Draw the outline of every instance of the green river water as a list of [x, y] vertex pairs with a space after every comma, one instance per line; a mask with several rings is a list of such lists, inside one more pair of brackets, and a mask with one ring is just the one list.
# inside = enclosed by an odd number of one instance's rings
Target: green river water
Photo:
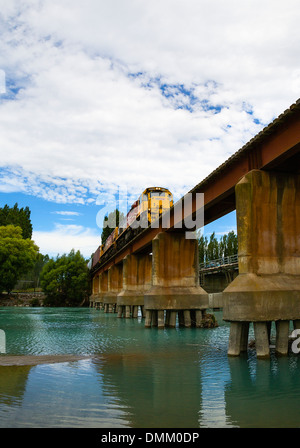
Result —
[[256, 360], [255, 349], [249, 349], [248, 353], [238, 358], [228, 358], [227, 351], [229, 325], [222, 320], [222, 311], [214, 312], [220, 326], [213, 329], [145, 329], [143, 319], [118, 319], [116, 314], [106, 314], [102, 311], [92, 309], [66, 308], [0, 308], [0, 327], [6, 334], [6, 353], [0, 356], [15, 355], [88, 355], [88, 359], [31, 366], [0, 366], [0, 428], [40, 428], [203, 428], [245, 427], [284, 428], [300, 426], [300, 355], [291, 354], [286, 357], [279, 357], [272, 351], [270, 360]]

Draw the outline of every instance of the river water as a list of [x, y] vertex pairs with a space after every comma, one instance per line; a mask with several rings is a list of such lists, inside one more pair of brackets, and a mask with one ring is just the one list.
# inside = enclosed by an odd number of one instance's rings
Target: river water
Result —
[[272, 352], [269, 360], [256, 359], [255, 350], [250, 348], [247, 354], [238, 358], [228, 358], [227, 351], [229, 325], [222, 320], [222, 311], [214, 312], [220, 326], [213, 329], [145, 329], [143, 319], [118, 319], [116, 314], [106, 314], [102, 311], [91, 309], [67, 308], [8, 308], [0, 308], [0, 327], [6, 334], [6, 353], [0, 356], [15, 355], [88, 355], [88, 359], [30, 366], [0, 366], [0, 427], [69, 428], [200, 428], [245, 427], [284, 428], [300, 426], [300, 357], [291, 353], [288, 357], [278, 357]]

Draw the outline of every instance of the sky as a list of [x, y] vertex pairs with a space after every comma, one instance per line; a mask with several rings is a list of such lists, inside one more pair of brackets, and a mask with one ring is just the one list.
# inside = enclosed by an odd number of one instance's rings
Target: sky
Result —
[[[114, 195], [121, 189], [127, 191], [130, 205], [148, 185], [167, 187], [177, 200], [202, 180], [291, 105], [300, 97], [300, 35], [299, 26], [300, 10], [298, 0], [170, 0], [108, 0], [0, 0], [0, 205], [30, 206], [33, 229], [33, 238], [42, 253], [52, 256], [69, 252], [73, 247], [87, 257], [100, 245], [102, 211], [115, 209]], [[204, 232], [220, 235], [236, 229], [235, 212], [205, 227]]]

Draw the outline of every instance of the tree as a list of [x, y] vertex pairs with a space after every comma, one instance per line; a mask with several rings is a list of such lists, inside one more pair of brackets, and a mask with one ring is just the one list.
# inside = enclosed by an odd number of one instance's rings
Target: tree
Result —
[[102, 244], [105, 244], [106, 241], [109, 236], [116, 227], [119, 227], [120, 222], [122, 222], [124, 218], [125, 218], [123, 213], [121, 211], [121, 214], [117, 208], [116, 210], [108, 214], [108, 216], [105, 216], [103, 222], [103, 228], [102, 232], [101, 237]]
[[30, 217], [31, 213], [28, 207], [22, 208], [19, 209], [17, 202], [11, 209], [7, 204], [2, 208], [0, 208], [0, 226], [12, 225], [21, 227], [22, 231], [22, 235], [24, 239], [31, 239], [32, 235], [32, 226]]
[[220, 238], [219, 246], [220, 248], [220, 257], [227, 257], [228, 255], [228, 235], [226, 234]]
[[48, 261], [49, 263], [49, 255], [44, 255], [39, 253], [38, 255], [34, 266], [32, 272], [34, 284], [34, 288], [36, 287], [38, 288], [39, 286], [41, 273], [43, 268]]
[[43, 268], [41, 275], [41, 285], [46, 297], [44, 301], [44, 306], [77, 306], [88, 298], [90, 291], [89, 272], [85, 259], [78, 250], [76, 254], [73, 248], [68, 255], [65, 254], [56, 258], [56, 260], [50, 259]]
[[207, 257], [207, 252], [208, 240], [206, 236], [200, 235], [198, 238], [198, 243], [199, 257], [199, 261], [200, 263], [204, 263], [206, 261]]
[[209, 243], [207, 237], [200, 234], [198, 238], [199, 262], [201, 263], [217, 259], [218, 258], [226, 257], [238, 254], [238, 242], [237, 235], [232, 231], [227, 234], [225, 234], [221, 237], [219, 242], [215, 236], [215, 232], [211, 233]]
[[22, 228], [18, 226], [8, 225], [4, 226], [0, 226], [0, 292], [6, 291], [10, 293], [20, 277], [27, 272], [33, 267], [37, 257], [38, 252], [38, 248], [31, 239], [24, 239], [22, 236]]
[[219, 258], [219, 244], [217, 239], [215, 236], [215, 232], [213, 232], [210, 237], [210, 240], [207, 247], [207, 256], [208, 260], [213, 260]]
[[234, 255], [238, 253], [238, 240], [237, 235], [233, 232], [235, 231], [232, 231], [228, 233], [227, 242], [227, 252], [228, 256]]
[[33, 267], [24, 275], [19, 279], [17, 287], [20, 288], [24, 287], [24, 285], [30, 288], [39, 288], [40, 284], [40, 277], [42, 270], [44, 266], [49, 260], [49, 255], [44, 255], [40, 253], [38, 253]]

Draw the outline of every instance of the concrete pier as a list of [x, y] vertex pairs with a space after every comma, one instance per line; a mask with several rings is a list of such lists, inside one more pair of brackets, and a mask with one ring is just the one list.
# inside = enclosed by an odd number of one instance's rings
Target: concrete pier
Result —
[[99, 276], [97, 275], [93, 277], [92, 284], [92, 294], [90, 297], [90, 307], [95, 308], [97, 308], [99, 303]]
[[215, 309], [219, 309], [223, 308], [223, 297], [222, 292], [217, 292], [219, 293], [209, 293], [209, 308]]
[[254, 170], [243, 177], [236, 187], [236, 207], [239, 254], [239, 274], [223, 292], [223, 319], [231, 323], [228, 351], [228, 355], [239, 355], [242, 347], [242, 328], [245, 323], [254, 322], [256, 352], [258, 357], [268, 357], [270, 353], [269, 344], [269, 328], [272, 321], [276, 321], [276, 351], [280, 354], [286, 354], [288, 350], [288, 330], [290, 321], [299, 322], [300, 316], [300, 239], [299, 235], [300, 223], [300, 176], [295, 174], [269, 172]]
[[290, 322], [286, 320], [287, 321], [276, 321], [276, 352], [279, 354], [286, 355], [288, 352], [288, 346], [289, 330], [289, 326]]
[[164, 232], [157, 235], [152, 242], [152, 277], [151, 288], [147, 290], [144, 297], [146, 316], [145, 323], [145, 327], [156, 327], [163, 328], [164, 326], [175, 327], [177, 316], [179, 324], [188, 327], [201, 325], [202, 316], [202, 312], [208, 308], [208, 295], [199, 285], [198, 254], [198, 244], [196, 239], [185, 239], [185, 233], [173, 232], [168, 233]]
[[144, 293], [151, 286], [152, 258], [149, 254], [134, 254], [125, 256], [123, 263], [123, 282], [122, 291], [117, 296], [118, 317], [133, 318], [137, 318], [139, 308], [142, 317], [144, 317]]
[[109, 313], [117, 312], [117, 297], [119, 293], [122, 289], [123, 281], [123, 273], [122, 264], [117, 264], [119, 265], [114, 265], [109, 268], [107, 272], [107, 291], [103, 293], [103, 302], [104, 310]]
[[104, 298], [108, 291], [108, 271], [105, 271], [99, 274], [99, 291], [98, 295], [99, 309], [103, 307], [104, 311], [107, 312], [108, 312], [108, 304], [104, 304]]

